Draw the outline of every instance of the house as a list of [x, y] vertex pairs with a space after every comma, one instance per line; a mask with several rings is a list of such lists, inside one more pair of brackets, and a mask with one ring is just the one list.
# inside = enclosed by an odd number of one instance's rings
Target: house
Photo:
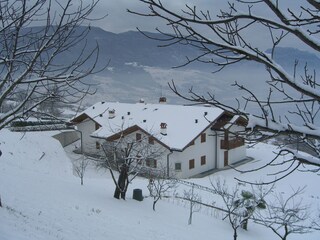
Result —
[[117, 141], [121, 137], [130, 137], [140, 141], [145, 138], [146, 143], [163, 149], [163, 154], [156, 159], [152, 159], [153, 164], [145, 163], [149, 167], [156, 168], [160, 166], [166, 166], [168, 175], [173, 175], [179, 178], [188, 178], [210, 170], [224, 167], [242, 160], [246, 158], [246, 150], [244, 140], [237, 134], [245, 129], [245, 122], [243, 118], [233, 115], [218, 108], [205, 106], [195, 106], [173, 105], [168, 104], [162, 99], [159, 104], [147, 104], [142, 101], [138, 103], [98, 102], [73, 118], [71, 122], [75, 125], [82, 136], [82, 148], [85, 153], [92, 154], [98, 154], [101, 145], [105, 142]]

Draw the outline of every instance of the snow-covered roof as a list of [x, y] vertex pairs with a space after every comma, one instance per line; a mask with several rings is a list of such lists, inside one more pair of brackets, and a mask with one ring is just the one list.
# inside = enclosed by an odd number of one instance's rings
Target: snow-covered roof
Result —
[[[101, 138], [107, 138], [119, 132], [134, 126], [136, 126], [148, 133], [171, 149], [178, 150], [182, 150], [193, 140], [213, 123], [222, 115], [224, 111], [218, 108], [202, 106], [188, 106], [180, 105], [158, 104], [136, 103], [135, 104], [114, 102], [99, 102], [85, 110], [72, 120], [70, 121], [79, 122], [87, 116], [93, 120], [101, 126], [98, 130], [92, 133], [91, 136]], [[165, 123], [167, 128], [166, 131], [167, 135], [161, 134], [160, 123]], [[114, 117], [109, 119], [109, 111], [111, 111], [114, 110]]]

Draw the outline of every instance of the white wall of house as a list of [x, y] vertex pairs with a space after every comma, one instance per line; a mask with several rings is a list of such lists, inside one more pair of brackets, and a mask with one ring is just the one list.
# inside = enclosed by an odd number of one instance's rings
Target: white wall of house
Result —
[[[229, 150], [229, 164], [233, 164], [240, 161], [245, 159], [246, 157], [246, 146], [244, 145], [237, 148]], [[244, 127], [243, 126], [233, 125], [229, 130], [233, 136], [232, 132], [233, 133], [238, 134], [239, 132], [243, 132], [244, 131]], [[232, 136], [230, 137], [232, 138]]]
[[246, 157], [246, 149], [245, 145], [234, 149], [229, 150], [229, 164], [233, 164], [240, 161], [245, 159]]
[[[224, 155], [225, 149], [221, 149], [221, 142], [224, 138], [224, 132], [220, 131], [214, 131], [209, 128], [205, 131], [206, 138], [205, 142], [201, 142], [201, 134], [196, 138], [193, 145], [188, 146], [184, 151], [171, 151], [156, 141], [154, 141], [153, 148], [158, 149], [158, 151], [162, 153], [161, 156], [157, 157], [157, 168], [167, 168], [169, 166], [170, 176], [178, 178], [188, 178], [201, 173], [217, 168], [224, 168]], [[95, 148], [97, 141], [104, 141], [89, 136], [96, 130], [96, 123], [89, 118], [78, 124], [78, 130], [82, 132], [83, 142], [83, 150], [88, 153], [96, 154], [101, 151]], [[246, 146], [242, 146], [237, 148], [228, 150], [228, 164], [232, 164], [246, 158]], [[141, 131], [137, 131], [125, 136], [134, 140], [137, 133], [141, 134], [142, 141], [148, 142], [149, 136]], [[231, 131], [239, 130], [242, 128], [235, 126]], [[194, 167], [191, 166], [190, 160], [194, 160]], [[176, 164], [180, 165], [181, 169], [177, 170], [176, 168]], [[200, 160], [205, 157], [205, 160]]]
[[[218, 144], [219, 154], [218, 152], [219, 158], [219, 160], [217, 168], [224, 168], [225, 166], [224, 157], [225, 159], [225, 152], [228, 152], [228, 159], [227, 164], [230, 165], [245, 159], [246, 157], [246, 147], [245, 145], [232, 149], [227, 150], [225, 149], [221, 149], [221, 140], [224, 140], [224, 134], [221, 130], [219, 137]], [[244, 127], [242, 126], [233, 125], [229, 130], [230, 131], [229, 136], [229, 140], [233, 140], [236, 136], [232, 133], [237, 133], [244, 130]]]
[[[201, 136], [197, 137], [194, 142], [194, 144], [186, 148], [183, 152], [175, 151], [170, 155], [170, 164], [177, 178], [188, 178], [215, 168], [216, 160], [216, 151], [215, 153], [216, 145], [216, 135], [214, 131], [208, 129], [204, 132], [206, 136], [206, 141], [201, 143]], [[181, 163], [181, 170], [176, 170], [175, 167], [176, 163]], [[191, 165], [190, 161], [194, 161], [194, 167], [190, 166]], [[201, 157], [206, 159], [202, 161], [202, 165], [201, 162]]]
[[[156, 160], [156, 163], [157, 169], [167, 170], [167, 154], [171, 152], [170, 151], [154, 139], [153, 144], [149, 144], [149, 139], [150, 135], [148, 135], [143, 132], [138, 130], [125, 136], [125, 138], [122, 142], [125, 148], [127, 145], [127, 143], [134, 142], [135, 146], [136, 150], [135, 148], [131, 153], [134, 155], [132, 157], [137, 157], [135, 155], [138, 151], [141, 158], [144, 159], [148, 158]], [[138, 133], [139, 134], [140, 134], [141, 139], [139, 140], [136, 138]], [[143, 161], [142, 166], [146, 167], [146, 163], [147, 162]]]
[[82, 137], [83, 151], [86, 153], [95, 154], [97, 153], [96, 142], [99, 141], [99, 140], [90, 136], [96, 129], [96, 125], [95, 122], [88, 118], [78, 124], [77, 125], [78, 130], [82, 133]]

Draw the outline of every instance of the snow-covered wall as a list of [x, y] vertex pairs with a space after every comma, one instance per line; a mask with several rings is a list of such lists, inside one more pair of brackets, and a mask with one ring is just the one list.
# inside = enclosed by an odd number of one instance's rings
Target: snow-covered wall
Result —
[[72, 130], [73, 131], [63, 131], [55, 135], [53, 135], [53, 138], [57, 139], [61, 144], [64, 147], [80, 139], [80, 133]]

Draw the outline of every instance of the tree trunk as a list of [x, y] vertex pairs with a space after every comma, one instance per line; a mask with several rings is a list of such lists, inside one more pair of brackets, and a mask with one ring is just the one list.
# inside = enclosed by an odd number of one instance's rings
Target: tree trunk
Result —
[[188, 210], [190, 210], [188, 224], [189, 225], [193, 224], [192, 223], [193, 208], [193, 204], [190, 200], [190, 209]]
[[153, 211], [155, 211], [156, 201], [153, 201]]
[[234, 228], [234, 232], [233, 239], [236, 240], [237, 240], [237, 230], [238, 229]]
[[160, 196], [156, 197], [154, 197], [153, 206], [153, 211], [155, 211], [155, 208], [156, 204], [160, 198]]
[[118, 179], [118, 183], [115, 190], [114, 194], [114, 198], [120, 199], [120, 197], [125, 200], [126, 194], [126, 182], [128, 174], [128, 168], [124, 163], [121, 167], [120, 172]]
[[248, 226], [248, 219], [247, 218], [243, 220], [241, 224], [241, 227], [245, 230], [247, 230]]

